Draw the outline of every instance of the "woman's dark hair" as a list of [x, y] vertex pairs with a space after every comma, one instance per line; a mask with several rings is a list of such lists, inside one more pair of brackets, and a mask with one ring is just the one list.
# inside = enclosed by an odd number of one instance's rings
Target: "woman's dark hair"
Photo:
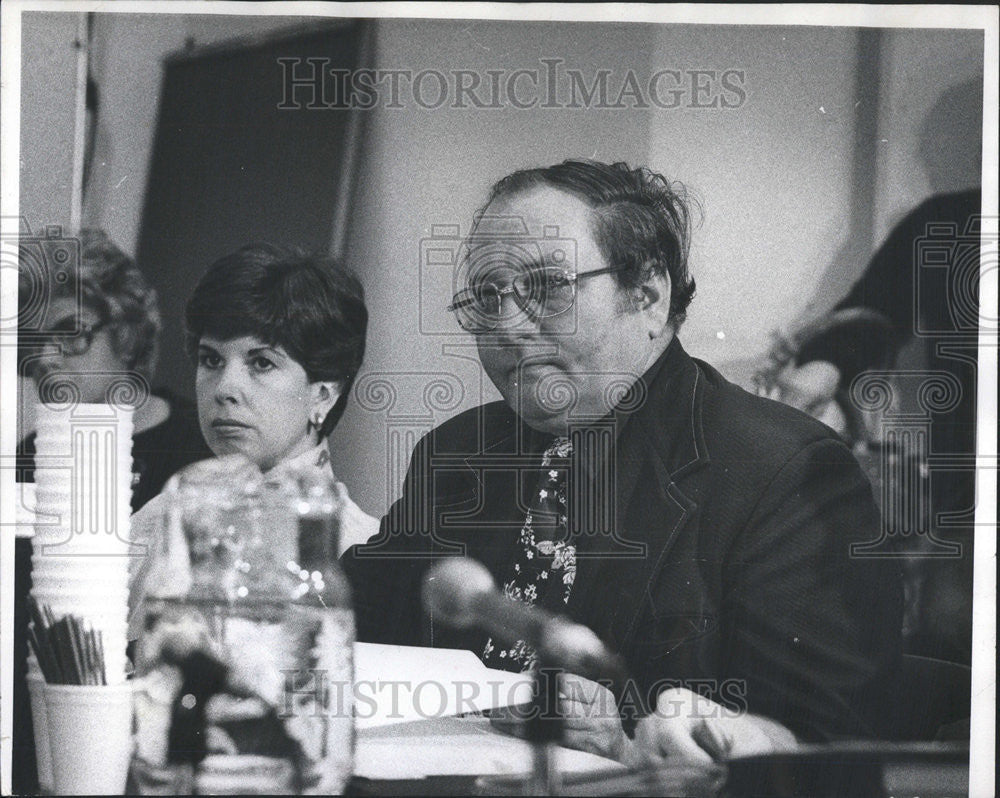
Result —
[[259, 243], [246, 246], [214, 262], [200, 280], [187, 304], [185, 315], [188, 353], [194, 359], [201, 338], [206, 335], [223, 340], [252, 335], [272, 346], [280, 346], [303, 367], [310, 382], [333, 381], [339, 384], [341, 395], [320, 426], [320, 437], [326, 437], [335, 427], [344, 411], [350, 391], [363, 360], [368, 316], [361, 283], [352, 272], [331, 259], [308, 254], [301, 250]]
[[681, 324], [695, 291], [695, 282], [687, 270], [691, 225], [689, 207], [693, 202], [682, 184], [667, 179], [645, 167], [632, 169], [625, 163], [608, 164], [586, 160], [568, 160], [558, 165], [517, 171], [498, 181], [493, 187], [485, 207], [497, 199], [542, 186], [548, 186], [574, 194], [593, 209], [594, 237], [609, 265], [625, 267], [616, 276], [620, 287], [635, 288], [650, 276], [650, 270], [669, 276], [671, 283], [670, 316], [675, 328]]

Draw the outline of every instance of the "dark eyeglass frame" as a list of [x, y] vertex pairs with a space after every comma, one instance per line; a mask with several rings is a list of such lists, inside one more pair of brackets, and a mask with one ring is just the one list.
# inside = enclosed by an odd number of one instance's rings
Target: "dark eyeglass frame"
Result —
[[[566, 312], [575, 304], [577, 293], [577, 283], [584, 279], [601, 275], [622, 271], [626, 268], [622, 266], [607, 267], [578, 273], [555, 266], [546, 266], [530, 270], [527, 274], [539, 274], [560, 273], [572, 290], [572, 296], [566, 307], [553, 312], [545, 313], [545, 301], [534, 300], [530, 295], [522, 297], [512, 281], [501, 288], [494, 283], [486, 283], [495, 287], [498, 301], [501, 308], [505, 296], [512, 295], [521, 312], [529, 312], [534, 318], [552, 318]], [[494, 319], [491, 327], [481, 323], [474, 328], [463, 324], [459, 312], [464, 308], [477, 304], [473, 288], [466, 288], [454, 295], [452, 302], [445, 310], [456, 313], [456, 320], [463, 329], [474, 334], [480, 334], [493, 331], [502, 323], [502, 318]], [[538, 305], [538, 308], [531, 307], [533, 303]], [[486, 314], [481, 314], [482, 318], [486, 320]]]

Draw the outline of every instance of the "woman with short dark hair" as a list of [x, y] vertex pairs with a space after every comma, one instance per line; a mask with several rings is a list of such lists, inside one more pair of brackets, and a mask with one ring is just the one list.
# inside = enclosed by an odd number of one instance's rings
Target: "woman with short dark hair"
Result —
[[265, 244], [253, 244], [215, 262], [203, 276], [188, 303], [186, 313], [188, 351], [197, 363], [196, 391], [202, 432], [216, 454], [241, 452], [265, 471], [294, 454], [320, 446], [339, 421], [364, 354], [367, 316], [362, 287], [356, 276], [332, 261]]
[[[252, 244], [222, 258], [210, 266], [197, 285], [186, 307], [187, 347], [197, 364], [196, 389], [199, 422], [205, 439], [215, 456], [240, 454], [266, 473], [283, 468], [329, 470], [331, 466], [326, 438], [339, 421], [364, 355], [367, 318], [362, 286], [355, 275], [332, 260], [268, 244]], [[363, 513], [351, 500], [344, 485], [337, 483], [342, 506], [340, 550], [369, 538], [378, 531], [378, 520]], [[132, 541], [151, 543], [161, 531], [166, 499], [163, 493], [132, 517]], [[136, 561], [131, 581], [132, 637], [137, 633], [138, 607], [144, 593], [150, 560], [149, 556]]]

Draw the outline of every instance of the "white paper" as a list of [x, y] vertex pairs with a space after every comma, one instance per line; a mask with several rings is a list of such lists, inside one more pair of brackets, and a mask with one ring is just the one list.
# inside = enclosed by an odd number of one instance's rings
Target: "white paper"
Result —
[[[363, 730], [358, 735], [355, 759], [355, 776], [372, 779], [412, 779], [435, 775], [512, 775], [530, 772], [532, 767], [532, 749], [529, 743], [502, 733], [492, 728], [487, 719], [480, 717], [443, 718]], [[625, 767], [611, 760], [585, 752], [559, 748], [556, 753], [558, 767], [562, 773], [581, 773]]]
[[474, 653], [464, 650], [357, 643], [355, 647], [355, 685], [354, 695], [356, 727], [362, 729], [451, 716], [525, 703], [531, 700], [531, 679], [526, 675], [486, 668]]

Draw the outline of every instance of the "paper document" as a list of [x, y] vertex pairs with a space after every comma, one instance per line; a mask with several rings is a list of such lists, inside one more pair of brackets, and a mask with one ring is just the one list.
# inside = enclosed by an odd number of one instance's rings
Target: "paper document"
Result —
[[439, 718], [526, 703], [531, 700], [531, 680], [528, 675], [486, 668], [475, 654], [465, 650], [355, 643], [355, 680], [354, 702], [357, 729], [363, 729], [418, 720]]
[[[359, 732], [355, 756], [355, 776], [373, 779], [412, 779], [435, 775], [513, 775], [531, 772], [532, 766], [532, 748], [528, 742], [502, 733], [492, 728], [488, 719], [480, 717], [443, 718], [363, 730]], [[562, 773], [583, 773], [624, 767], [611, 760], [585, 752], [559, 748], [557, 752], [557, 765]]]

